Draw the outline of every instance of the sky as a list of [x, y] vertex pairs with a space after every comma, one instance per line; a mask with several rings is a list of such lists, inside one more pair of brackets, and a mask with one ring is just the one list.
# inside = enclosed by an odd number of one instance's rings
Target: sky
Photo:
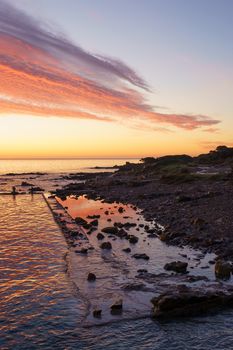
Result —
[[233, 145], [232, 93], [233, 89], [233, 26], [233, 0], [48, 0], [0, 0], [0, 158], [67, 157], [138, 157], [185, 153], [193, 155], [206, 152], [220, 144]]

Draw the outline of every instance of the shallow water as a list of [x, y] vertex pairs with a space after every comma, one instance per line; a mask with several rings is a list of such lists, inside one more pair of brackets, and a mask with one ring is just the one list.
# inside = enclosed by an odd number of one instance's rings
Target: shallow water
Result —
[[[32, 196], [20, 196], [15, 198], [8, 196], [0, 197], [0, 233], [1, 261], [0, 274], [1, 278], [0, 349], [77, 349], [171, 349], [219, 349], [232, 349], [233, 312], [228, 310], [214, 316], [161, 322], [154, 321], [149, 318], [138, 320], [120, 320], [116, 323], [111, 323], [101, 326], [84, 327], [83, 318], [86, 311], [86, 305], [73, 283], [67, 276], [64, 256], [67, 252], [67, 247], [62, 234], [53, 220], [45, 202], [39, 194]], [[81, 270], [81, 266], [76, 265], [76, 271]], [[93, 235], [93, 245], [96, 239]]]

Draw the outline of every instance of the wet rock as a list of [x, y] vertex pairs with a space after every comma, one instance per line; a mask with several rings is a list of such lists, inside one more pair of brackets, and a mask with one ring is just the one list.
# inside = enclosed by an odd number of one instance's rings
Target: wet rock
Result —
[[126, 290], [127, 291], [139, 291], [144, 289], [145, 287], [146, 286], [142, 283], [130, 283], [132, 284], [127, 284], [122, 287], [122, 289]]
[[100, 318], [102, 313], [102, 310], [98, 308], [97, 308], [93, 310], [93, 317], [98, 318]]
[[120, 222], [116, 222], [115, 221], [114, 226], [119, 228], [123, 228], [124, 225]]
[[206, 225], [206, 221], [204, 219], [200, 218], [195, 218], [191, 220], [191, 224], [195, 226], [200, 229], [201, 228], [202, 228]]
[[25, 181], [22, 181], [21, 186], [24, 187], [34, 186], [34, 185]]
[[158, 297], [153, 298], [151, 301], [153, 305], [153, 316], [157, 318], [162, 317], [192, 316], [202, 314], [220, 307], [233, 305], [233, 289], [222, 289], [218, 290], [201, 288], [202, 289], [189, 288], [183, 285], [174, 290], [170, 291], [163, 294]]
[[118, 228], [116, 226], [112, 226], [110, 227], [106, 227], [102, 229], [102, 232], [110, 234], [117, 234], [118, 232]]
[[119, 207], [118, 210], [119, 213], [122, 213], [126, 210], [122, 207]]
[[192, 200], [193, 199], [189, 196], [185, 195], [179, 195], [179, 197], [178, 195], [176, 199], [177, 201], [178, 202], [187, 202]]
[[99, 219], [100, 217], [100, 215], [88, 215], [87, 218], [90, 219]]
[[96, 275], [93, 273], [89, 273], [87, 279], [87, 280], [91, 282], [96, 280]]
[[75, 220], [76, 224], [83, 226], [83, 225], [87, 225], [88, 223], [86, 220], [80, 217], [76, 217]]
[[149, 234], [151, 234], [155, 233], [156, 230], [152, 228], [153, 229], [149, 229], [145, 231]]
[[75, 253], [80, 254], [86, 255], [88, 253], [88, 249], [86, 248], [82, 248], [79, 250], [75, 250]]
[[126, 229], [130, 229], [131, 227], [135, 227], [138, 225], [136, 223], [132, 223], [128, 222], [123, 225]]
[[100, 247], [101, 247], [101, 249], [111, 250], [112, 248], [112, 246], [110, 242], [103, 242]]
[[110, 306], [112, 312], [117, 311], [121, 311], [123, 307], [123, 300], [121, 299], [119, 299], [115, 301], [111, 306], [111, 308]]
[[139, 253], [138, 254], [134, 254], [133, 257], [136, 259], [140, 259], [149, 260], [150, 259], [148, 255], [144, 253], [140, 253], [142, 254]]
[[102, 233], [98, 233], [96, 237], [97, 237], [98, 240], [103, 240], [105, 237]]
[[227, 262], [222, 260], [218, 260], [215, 264], [215, 274], [217, 278], [224, 279], [229, 279], [231, 276], [232, 267], [230, 263]]
[[174, 271], [178, 273], [186, 273], [187, 271], [187, 269], [188, 263], [179, 261], [175, 261], [170, 263], [165, 264], [164, 269], [168, 271]]
[[129, 248], [124, 248], [121, 250], [127, 253], [130, 253], [131, 252], [131, 248], [127, 247]]
[[158, 236], [154, 233], [151, 233], [146, 236], [149, 238], [156, 238]]
[[129, 235], [129, 239], [128, 237], [130, 243], [132, 244], [136, 244], [138, 241], [138, 237], [137, 237], [133, 235]]
[[94, 220], [89, 223], [91, 226], [98, 226], [99, 223], [97, 219]]
[[120, 231], [119, 229], [117, 236], [120, 238], [127, 238], [128, 237], [128, 233], [123, 229], [121, 229]]

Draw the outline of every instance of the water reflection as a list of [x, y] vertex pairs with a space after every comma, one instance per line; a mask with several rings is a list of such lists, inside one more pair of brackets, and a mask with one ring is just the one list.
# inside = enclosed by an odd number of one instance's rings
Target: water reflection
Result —
[[[124, 321], [99, 327], [83, 328], [82, 318], [87, 308], [78, 292], [66, 277], [63, 255], [67, 253], [67, 246], [45, 203], [40, 196], [19, 196], [14, 199], [9, 196], [0, 197], [0, 276], [1, 280], [0, 289], [1, 294], [0, 323], [0, 349], [29, 350], [45, 349], [68, 350], [78, 349], [99, 350], [106, 349], [110, 350], [127, 349], [142, 350], [157, 349], [161, 350], [170, 349], [175, 350], [184, 349], [231, 350], [233, 340], [232, 332], [233, 322], [233, 311], [226, 311], [213, 317], [207, 317], [188, 319], [172, 322], [157, 323], [149, 319], [133, 321]], [[85, 274], [78, 262], [75, 269], [78, 275]], [[109, 264], [113, 275], [115, 270], [114, 265]], [[101, 288], [106, 286], [103, 278]], [[124, 268], [127, 264], [124, 259]], [[89, 289], [95, 288], [92, 284]], [[154, 251], [155, 258], [158, 253]]]

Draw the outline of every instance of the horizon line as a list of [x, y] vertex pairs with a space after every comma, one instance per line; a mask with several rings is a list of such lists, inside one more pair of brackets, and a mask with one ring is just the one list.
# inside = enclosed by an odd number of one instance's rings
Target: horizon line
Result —
[[0, 160], [102, 160], [121, 159], [138, 159], [142, 158], [142, 156], [134, 157], [121, 157], [117, 156], [119, 157], [37, 157], [31, 157], [29, 158], [25, 157], [15, 158], [17, 157], [1, 158], [0, 156]]

